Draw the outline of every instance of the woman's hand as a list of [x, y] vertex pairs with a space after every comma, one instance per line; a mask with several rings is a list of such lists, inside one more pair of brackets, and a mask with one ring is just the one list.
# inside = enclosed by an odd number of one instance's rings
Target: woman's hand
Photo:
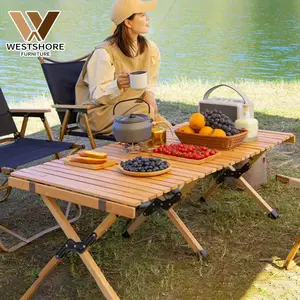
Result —
[[154, 111], [155, 115], [156, 114], [158, 109], [157, 106], [156, 99], [155, 101], [154, 94], [152, 92], [146, 91], [143, 96], [143, 100], [147, 102], [149, 105], [153, 107]]
[[125, 88], [129, 88], [130, 86], [129, 73], [121, 72], [123, 73], [120, 73], [117, 79], [117, 84], [119, 89]]

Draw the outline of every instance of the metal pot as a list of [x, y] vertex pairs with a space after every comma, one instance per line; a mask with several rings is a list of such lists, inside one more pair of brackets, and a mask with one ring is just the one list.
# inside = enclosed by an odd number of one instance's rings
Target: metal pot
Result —
[[[152, 119], [148, 115], [142, 114], [131, 114], [128, 116], [120, 116], [115, 118], [112, 129], [116, 140], [123, 143], [137, 143], [149, 140], [151, 138], [152, 130]], [[132, 99], [124, 100], [119, 102], [114, 106], [113, 111], [113, 115], [115, 115], [115, 110], [116, 106], [123, 102], [139, 100], [143, 102], [148, 105], [148, 114], [150, 114], [150, 106], [147, 102], [142, 99], [138, 98], [134, 98]]]

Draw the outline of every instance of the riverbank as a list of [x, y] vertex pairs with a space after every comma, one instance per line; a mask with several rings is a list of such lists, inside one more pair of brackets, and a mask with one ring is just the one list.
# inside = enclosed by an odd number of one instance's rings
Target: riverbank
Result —
[[[300, 115], [300, 82], [275, 82], [253, 81], [241, 81], [234, 83], [237, 87], [249, 97], [255, 103], [255, 111], [267, 115], [275, 115], [298, 119]], [[178, 79], [173, 83], [161, 83], [157, 90], [156, 98], [168, 105], [168, 103], [173, 104], [169, 107], [173, 109], [171, 113], [167, 110], [162, 112], [168, 115], [172, 122], [177, 122], [184, 114], [196, 111], [198, 103], [203, 97], [206, 91], [214, 85], [204, 81], [182, 79]], [[44, 108], [49, 108], [53, 104], [50, 94], [45, 94], [32, 99], [27, 99], [21, 102], [8, 102], [11, 108], [39, 107]], [[225, 87], [216, 90], [212, 95], [237, 98], [240, 97], [235, 92]], [[39, 120], [30, 120], [28, 127], [28, 133], [33, 133], [43, 129]], [[50, 125], [54, 126], [59, 124], [59, 120], [55, 111], [52, 108], [52, 112], [47, 115]], [[20, 125], [21, 120], [16, 117], [16, 122]], [[282, 124], [283, 132], [288, 124]], [[229, 82], [229, 85], [233, 83]]]

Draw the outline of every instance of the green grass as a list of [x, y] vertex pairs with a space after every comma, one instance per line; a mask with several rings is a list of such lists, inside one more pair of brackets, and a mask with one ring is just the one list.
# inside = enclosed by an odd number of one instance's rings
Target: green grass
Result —
[[[300, 142], [293, 145], [283, 145], [267, 152], [269, 182], [258, 191], [271, 206], [277, 209], [280, 215], [278, 220], [270, 220], [243, 191], [221, 187], [213, 194], [208, 202], [203, 204], [197, 200], [213, 180], [213, 176], [199, 181], [176, 209], [179, 215], [209, 254], [208, 260], [199, 259], [193, 255], [191, 250], [164, 213], [155, 214], [129, 239], [122, 239], [121, 234], [126, 222], [123, 218], [117, 222], [113, 226], [92, 248], [92, 254], [112, 286], [123, 299], [222, 299], [226, 300], [237, 299], [299, 299], [300, 267], [288, 272], [282, 269], [282, 262], [299, 232], [300, 192], [275, 181], [275, 175], [279, 173], [300, 178]], [[300, 139], [300, 109], [299, 105], [300, 93], [300, 83], [239, 82], [235, 84], [255, 102], [256, 114], [261, 128], [294, 132]], [[0, 254], [0, 289], [2, 293], [0, 299], [18, 299], [34, 279], [37, 273], [67, 238], [58, 230], [12, 254]], [[41, 287], [35, 299], [104, 299], [93, 280], [78, 257], [69, 255]], [[212, 84], [182, 79], [173, 84], [162, 84], [158, 91], [159, 111], [173, 122], [182, 122], [187, 120], [190, 113], [196, 112], [198, 101]], [[8, 202], [1, 204], [0, 223], [27, 233], [49, 224], [52, 220], [46, 209], [41, 207], [38, 196], [14, 190]], [[104, 217], [104, 213], [85, 209], [84, 215], [75, 226], [82, 237], [87, 236]], [[223, 87], [217, 94], [226, 97], [235, 95]], [[274, 263], [268, 263], [264, 260], [274, 257]], [[53, 116], [51, 125], [57, 124]], [[39, 129], [33, 125], [31, 131]]]

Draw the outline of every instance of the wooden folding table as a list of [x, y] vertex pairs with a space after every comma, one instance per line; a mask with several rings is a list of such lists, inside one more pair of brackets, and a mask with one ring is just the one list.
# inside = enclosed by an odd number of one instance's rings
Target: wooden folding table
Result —
[[[13, 172], [9, 180], [9, 186], [29, 191], [33, 193], [40, 194], [44, 202], [64, 232], [68, 239], [41, 271], [38, 278], [21, 299], [29, 299], [37, 289], [39, 285], [45, 278], [62, 260], [70, 252], [76, 252], [83, 261], [104, 295], [108, 299], [120, 299], [106, 279], [89, 252], [89, 247], [104, 234], [107, 229], [121, 216], [135, 220], [124, 232], [124, 236], [129, 236], [156, 210], [163, 209], [195, 253], [206, 256], [206, 252], [176, 213], [174, 208], [181, 199], [181, 194], [188, 185], [215, 172], [223, 170], [228, 172], [226, 176], [233, 176], [240, 182], [265, 212], [276, 218], [277, 214], [247, 182], [242, 177], [243, 170], [234, 170], [233, 165], [251, 158], [255, 159], [267, 150], [283, 142], [294, 142], [294, 134], [268, 131], [259, 131], [259, 141], [243, 144], [230, 151], [221, 151], [222, 155], [210, 162], [200, 165], [192, 165], [187, 163], [171, 161], [172, 167], [170, 172], [160, 176], [144, 178], [127, 176], [121, 173], [117, 165], [103, 170], [88, 170], [63, 164], [63, 160], [55, 160], [39, 165]], [[109, 214], [100, 225], [85, 239], [81, 240], [56, 203], [55, 198], [95, 209], [99, 209]], [[126, 153], [118, 143], [113, 143], [95, 150], [107, 152], [110, 158], [119, 161], [140, 155], [147, 156], [147, 153], [131, 154]], [[140, 216], [136, 219], [136, 210], [143, 205], [147, 206]], [[219, 182], [206, 193], [205, 198], [218, 186]], [[169, 136], [169, 142], [178, 142], [175, 136]]]

